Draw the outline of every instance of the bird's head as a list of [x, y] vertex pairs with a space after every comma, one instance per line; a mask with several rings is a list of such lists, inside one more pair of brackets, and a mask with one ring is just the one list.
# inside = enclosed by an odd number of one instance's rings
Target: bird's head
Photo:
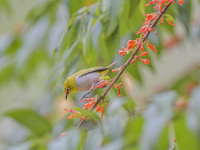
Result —
[[63, 89], [65, 93], [65, 99], [67, 99], [68, 95], [73, 92], [77, 91], [75, 80], [73, 80], [73, 79], [69, 77], [69, 78], [66, 79], [63, 85]]

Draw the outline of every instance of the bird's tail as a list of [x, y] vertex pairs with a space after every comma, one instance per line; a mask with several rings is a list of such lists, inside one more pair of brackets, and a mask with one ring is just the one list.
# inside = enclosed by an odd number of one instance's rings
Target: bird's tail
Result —
[[110, 68], [118, 62], [116, 61], [114, 61], [114, 62], [106, 67], [106, 68]]

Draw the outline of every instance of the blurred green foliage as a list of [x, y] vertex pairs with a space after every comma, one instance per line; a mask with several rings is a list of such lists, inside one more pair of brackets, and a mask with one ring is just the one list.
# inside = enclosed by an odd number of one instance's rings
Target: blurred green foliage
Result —
[[[148, 1], [142, 0], [52, 0], [41, 2], [37, 5], [27, 14], [26, 23], [18, 27], [11, 32], [2, 33], [0, 36], [2, 42], [0, 42], [0, 86], [6, 85], [10, 80], [15, 80], [21, 84], [25, 84], [30, 80], [34, 80], [34, 74], [38, 68], [44, 65], [51, 69], [43, 82], [45, 91], [50, 95], [49, 101], [55, 98], [58, 94], [62, 93], [62, 83], [66, 77], [78, 70], [98, 65], [106, 66], [114, 60], [118, 60], [118, 66], [123, 64], [127, 60], [128, 56], [122, 57], [118, 56], [118, 49], [126, 45], [127, 40], [137, 38], [135, 34], [140, 28], [144, 20], [144, 14], [155, 11], [150, 7], [143, 6]], [[92, 112], [84, 111], [84, 113], [94, 119], [95, 123], [86, 122], [80, 130], [75, 128], [79, 121], [68, 120], [64, 119], [56, 122], [53, 117], [48, 117], [40, 111], [46, 108], [39, 104], [43, 108], [24, 108], [12, 109], [4, 113], [4, 117], [9, 117], [13, 119], [30, 132], [19, 142], [13, 143], [11, 139], [6, 148], [13, 150], [41, 149], [78, 150], [84, 149], [91, 150], [97, 149], [106, 150], [131, 150], [144, 149], [142, 150], [167, 149], [196, 150], [200, 149], [199, 139], [200, 135], [200, 119], [199, 104], [200, 100], [199, 69], [189, 73], [178, 81], [171, 87], [165, 90], [168, 92], [160, 93], [152, 97], [143, 108], [138, 107], [132, 98], [126, 95], [122, 98], [117, 98], [117, 93], [113, 89], [107, 94], [112, 105], [107, 108], [105, 117], [100, 121], [99, 116]], [[177, 5], [172, 5], [166, 13], [173, 16], [174, 20], [178, 20], [183, 24], [188, 35], [190, 35], [190, 23], [193, 4], [191, 0], [184, 0], [183, 8]], [[161, 26], [157, 27], [158, 37], [153, 33], [149, 36], [149, 40], [159, 52], [154, 54], [160, 56], [163, 51], [163, 40], [164, 34], [168, 34], [174, 35], [174, 26], [169, 26], [166, 22]], [[136, 62], [131, 67], [127, 68], [127, 72], [139, 82], [143, 82], [142, 76], [140, 70], [142, 63]], [[0, 7], [7, 13], [12, 12], [9, 1], [1, 0]], [[146, 48], [150, 55], [146, 57], [152, 59], [152, 52]], [[61, 137], [58, 136], [64, 132], [69, 133]], [[78, 95], [72, 95], [72, 98], [77, 99]], [[154, 69], [153, 64], [149, 68]], [[181, 105], [177, 101], [182, 102]]]

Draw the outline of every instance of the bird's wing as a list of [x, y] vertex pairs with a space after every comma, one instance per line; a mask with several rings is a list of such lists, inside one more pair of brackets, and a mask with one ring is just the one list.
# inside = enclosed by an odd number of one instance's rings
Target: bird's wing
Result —
[[106, 67], [97, 66], [97, 67], [90, 68], [88, 72], [88, 70], [84, 70], [83, 73], [82, 73], [78, 76], [81, 76], [79, 77], [84, 76], [91, 73], [98, 72], [102, 72], [109, 69], [110, 68], [115, 64], [118, 62], [116, 61], [114, 62], [108, 66]]
[[110, 68], [106, 67], [102, 67], [98, 66], [100, 67], [96, 67], [89, 69], [91, 70], [87, 72], [80, 75], [78, 76], [82, 77], [88, 74], [96, 72], [101, 72], [106, 70]]

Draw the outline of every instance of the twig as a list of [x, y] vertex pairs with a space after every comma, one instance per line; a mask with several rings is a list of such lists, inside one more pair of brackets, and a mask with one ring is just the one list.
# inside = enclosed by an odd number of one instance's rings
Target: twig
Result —
[[[95, 103], [92, 107], [91, 110], [93, 110], [98, 104], [101, 100], [103, 100], [108, 92], [114, 84], [116, 81], [117, 83], [117, 81], [121, 75], [128, 66], [134, 57], [138, 52], [141, 46], [141, 43], [144, 43], [147, 39], [150, 33], [150, 31], [147, 31], [145, 35], [143, 37], [138, 47], [137, 47], [129, 58], [123, 66], [119, 73], [117, 74], [111, 83], [102, 94], [103, 95], [100, 95]], [[163, 15], [164, 15], [166, 11], [171, 4], [172, 2], [171, 3], [164, 7], [158, 16], [153, 22], [149, 28], [151, 29], [156, 27], [156, 25], [159, 20], [162, 16]], [[77, 125], [78, 126], [75, 128], [79, 128], [84, 122], [86, 117]]]

